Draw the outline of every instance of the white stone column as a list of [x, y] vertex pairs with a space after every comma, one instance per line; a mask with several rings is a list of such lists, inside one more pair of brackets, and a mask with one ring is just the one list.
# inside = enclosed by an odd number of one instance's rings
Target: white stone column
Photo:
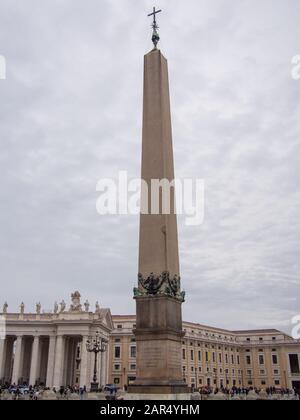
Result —
[[85, 386], [90, 385], [86, 383], [87, 376], [88, 358], [88, 353], [86, 347], [87, 340], [88, 338], [87, 336], [83, 336], [82, 338], [81, 349], [81, 354], [80, 373], [80, 387], [81, 387]]
[[18, 336], [16, 340], [16, 346], [15, 350], [13, 367], [12, 378], [12, 384], [18, 384], [18, 382], [20, 375], [21, 366], [22, 350], [22, 346], [23, 338], [22, 336]]
[[56, 336], [50, 336], [49, 339], [48, 361], [47, 364], [47, 370], [46, 387], [48, 388], [52, 388], [53, 384], [54, 373], [55, 361], [55, 352], [56, 340]]
[[38, 371], [40, 359], [39, 355], [40, 337], [35, 335], [34, 340], [32, 346], [31, 361], [30, 370], [30, 374], [29, 385], [35, 386], [36, 380], [38, 376]]
[[4, 376], [5, 363], [6, 353], [6, 348], [7, 340], [5, 339], [0, 339], [0, 379], [1, 381]]
[[106, 355], [107, 351], [106, 351], [102, 353], [101, 352], [100, 361], [100, 384], [101, 386], [105, 386], [106, 384]]
[[55, 359], [54, 371], [53, 386], [57, 389], [59, 389], [62, 384], [63, 371], [64, 357], [64, 337], [60, 334], [57, 338], [56, 344]]
[[90, 389], [91, 379], [91, 354], [89, 351], [87, 354], [87, 369], [85, 385], [87, 386], [87, 389]]

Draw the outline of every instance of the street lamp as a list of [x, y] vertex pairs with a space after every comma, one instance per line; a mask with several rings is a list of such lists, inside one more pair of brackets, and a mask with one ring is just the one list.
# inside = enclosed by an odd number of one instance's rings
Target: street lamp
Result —
[[97, 392], [99, 383], [97, 381], [97, 359], [98, 353], [103, 353], [106, 351], [107, 347], [107, 341], [100, 337], [99, 332], [100, 331], [97, 331], [95, 336], [93, 337], [89, 337], [86, 343], [86, 348], [88, 352], [93, 353], [95, 354], [94, 365], [93, 383], [92, 381], [91, 384], [91, 392]]

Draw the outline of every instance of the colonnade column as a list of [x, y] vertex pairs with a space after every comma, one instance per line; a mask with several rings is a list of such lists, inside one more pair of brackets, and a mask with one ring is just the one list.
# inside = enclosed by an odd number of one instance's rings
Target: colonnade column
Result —
[[56, 336], [50, 336], [49, 339], [49, 344], [48, 357], [47, 368], [46, 383], [46, 387], [50, 389], [53, 385], [54, 374], [55, 356], [55, 354]]
[[64, 336], [58, 334], [56, 343], [55, 360], [54, 371], [53, 386], [58, 389], [62, 384], [63, 373], [64, 355]]
[[38, 371], [40, 359], [39, 355], [40, 337], [38, 336], [34, 336], [34, 340], [32, 346], [31, 362], [30, 369], [30, 374], [29, 385], [30, 385], [34, 386], [36, 382], [38, 375]]
[[105, 350], [107, 351], [101, 353], [100, 366], [100, 386], [105, 386], [106, 384], [106, 354], [108, 350]]
[[88, 337], [87, 336], [83, 336], [82, 339], [81, 350], [81, 354], [80, 373], [80, 387], [81, 387], [85, 386], [90, 385], [86, 383], [87, 376], [88, 358], [88, 354], [86, 346], [87, 341]]
[[22, 336], [18, 336], [16, 340], [16, 345], [14, 359], [13, 367], [12, 380], [12, 384], [18, 384], [19, 379], [20, 375], [21, 366], [22, 350], [23, 338]]
[[4, 338], [0, 338], [0, 382], [4, 376], [5, 363], [6, 353], [7, 340]]

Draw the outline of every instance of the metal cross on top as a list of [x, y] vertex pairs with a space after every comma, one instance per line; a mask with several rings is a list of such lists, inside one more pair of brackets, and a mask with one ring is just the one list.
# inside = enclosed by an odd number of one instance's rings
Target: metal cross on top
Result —
[[162, 10], [158, 10], [158, 12], [154, 6], [153, 10], [153, 13], [148, 14], [148, 17], [153, 16], [153, 21], [152, 26], [153, 30], [152, 41], [156, 49], [158, 43], [160, 39], [158, 32], [159, 27], [158, 26], [156, 20], [156, 14], [157, 14], [163, 11]]

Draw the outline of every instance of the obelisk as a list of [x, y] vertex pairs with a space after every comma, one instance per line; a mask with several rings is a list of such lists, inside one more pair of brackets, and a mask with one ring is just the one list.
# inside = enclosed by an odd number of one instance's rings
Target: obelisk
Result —
[[[142, 152], [142, 179], [148, 184], [148, 191], [142, 189], [141, 202], [148, 202], [149, 214], [140, 214], [139, 263], [138, 286], [134, 291], [136, 303], [136, 325], [135, 334], [137, 346], [137, 377], [134, 385], [129, 387], [129, 393], [148, 394], [179, 394], [188, 392], [183, 380], [181, 356], [182, 350], [182, 314], [181, 307], [184, 300], [184, 294], [181, 290], [180, 283], [178, 242], [177, 229], [177, 218], [174, 209], [174, 188], [171, 189], [170, 200], [171, 213], [165, 214], [160, 204], [158, 214], [150, 214], [152, 201], [151, 190], [151, 179], [174, 181], [174, 170], [168, 72], [167, 60], [157, 48], [159, 38], [155, 16], [158, 12], [154, 10], [153, 37], [154, 49], [144, 56], [144, 86]], [[161, 189], [160, 198], [163, 194]]]

